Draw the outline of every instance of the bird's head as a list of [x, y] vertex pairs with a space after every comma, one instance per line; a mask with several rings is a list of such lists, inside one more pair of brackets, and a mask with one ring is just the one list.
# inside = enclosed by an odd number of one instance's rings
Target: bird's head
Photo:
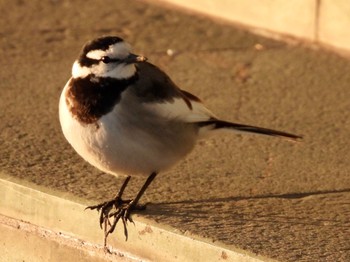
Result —
[[77, 60], [73, 63], [72, 74], [74, 78], [82, 78], [91, 75], [98, 77], [109, 77], [121, 79], [126, 79], [131, 77], [136, 73], [135, 63], [143, 62], [147, 60], [144, 56], [138, 55], [131, 53], [131, 46], [122, 39], [115, 36], [105, 36], [93, 40], [85, 44]]

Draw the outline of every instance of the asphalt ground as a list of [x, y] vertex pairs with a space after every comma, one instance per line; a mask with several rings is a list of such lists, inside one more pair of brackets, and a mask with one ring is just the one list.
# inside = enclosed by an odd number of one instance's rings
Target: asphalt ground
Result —
[[[146, 217], [187, 232], [283, 261], [350, 261], [350, 156], [349, 152], [350, 116], [350, 60], [319, 48], [310, 48], [302, 44], [292, 45], [257, 36], [232, 25], [147, 2], [119, 0], [91, 1], [9, 1], [1, 0], [0, 5], [0, 77], [0, 172], [50, 188], [83, 197], [93, 202], [104, 200], [115, 194], [123, 180], [102, 173], [83, 161], [70, 147], [61, 133], [58, 118], [58, 101], [61, 90], [70, 76], [71, 67], [83, 44], [88, 40], [101, 35], [119, 35], [134, 46], [135, 53], [144, 54], [153, 63], [164, 69], [180, 87], [198, 95], [215, 114], [223, 119], [292, 132], [305, 136], [302, 143], [292, 143], [286, 140], [260, 136], [224, 133], [201, 142], [187, 158], [172, 169], [158, 176], [142, 200], [151, 203], [144, 213]], [[134, 177], [125, 192], [130, 196], [135, 195], [145, 179]], [[175, 55], [166, 54], [170, 48]]]

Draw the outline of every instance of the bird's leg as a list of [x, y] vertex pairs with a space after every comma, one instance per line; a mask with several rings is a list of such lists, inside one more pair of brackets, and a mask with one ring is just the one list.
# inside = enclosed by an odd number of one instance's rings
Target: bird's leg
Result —
[[144, 184], [134, 199], [130, 200], [129, 199], [127, 204], [125, 200], [125, 205], [124, 205], [118, 210], [109, 215], [110, 217], [114, 216], [114, 220], [110, 228], [107, 232], [107, 235], [113, 232], [120, 218], [122, 220], [124, 228], [124, 234], [126, 238], [126, 240], [128, 239], [127, 222], [128, 221], [133, 222], [132, 218], [130, 216], [132, 211], [137, 210], [143, 210], [145, 209], [145, 205], [139, 205], [138, 202], [148, 187], [154, 179], [158, 173], [154, 172], [149, 175], [149, 176]]
[[141, 198], [148, 187], [152, 182], [155, 178], [157, 174], [158, 173], [154, 172], [149, 175], [149, 176], [140, 190], [137, 195], [134, 199], [130, 201], [128, 209], [127, 209], [124, 217], [132, 222], [131, 218], [130, 217], [130, 212], [133, 208], [134, 211], [135, 209], [138, 210], [140, 206], [143, 209], [145, 209], [145, 206], [142, 206], [138, 205], [138, 203], [140, 199]]
[[[122, 197], [124, 191], [130, 179], [130, 175], [126, 178], [122, 186], [117, 194], [112, 200], [101, 203], [93, 206], [89, 206], [85, 209], [95, 209], [100, 212], [100, 225], [101, 229], [104, 224], [104, 235], [105, 233], [104, 244], [106, 249], [106, 242], [108, 235], [114, 231], [117, 224], [121, 218], [124, 228], [124, 234], [127, 240], [128, 236], [127, 225], [127, 221], [134, 222], [130, 216], [132, 211], [137, 210], [141, 210], [145, 209], [145, 205], [139, 205], [138, 203], [140, 199], [157, 174], [156, 172], [153, 172], [148, 178], [134, 199], [128, 200], [123, 200]], [[108, 219], [113, 218], [112, 222]]]

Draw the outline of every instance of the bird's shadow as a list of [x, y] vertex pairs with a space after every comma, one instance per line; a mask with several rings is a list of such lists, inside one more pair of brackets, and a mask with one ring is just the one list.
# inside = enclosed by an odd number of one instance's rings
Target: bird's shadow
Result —
[[[254, 200], [282, 199], [287, 200], [293, 200], [306, 198], [311, 196], [337, 194], [338, 193], [350, 193], [350, 188], [344, 189], [307, 192], [299, 193], [271, 194], [241, 197], [235, 197], [213, 198], [192, 200], [172, 201], [153, 203], [148, 203], [146, 211], [142, 214], [149, 218], [154, 219], [160, 222], [167, 222], [167, 220], [176, 218], [180, 221], [192, 221], [198, 219], [213, 219], [218, 223], [230, 223], [234, 224], [251, 223], [275, 223], [295, 225], [324, 225], [342, 227], [349, 227], [350, 220], [341, 220], [318, 217], [310, 218], [306, 210], [303, 216], [299, 212], [293, 213], [293, 203], [289, 204], [292, 211], [285, 213], [279, 213], [264, 207], [263, 203], [259, 202], [258, 207], [254, 206]], [[249, 208], [240, 206], [238, 202], [250, 202]]]

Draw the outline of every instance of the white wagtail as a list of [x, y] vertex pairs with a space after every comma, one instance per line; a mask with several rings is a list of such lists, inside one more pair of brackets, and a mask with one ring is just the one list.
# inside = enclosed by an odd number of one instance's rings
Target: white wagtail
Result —
[[[183, 158], [194, 148], [197, 140], [220, 129], [255, 133], [298, 140], [300, 136], [280, 131], [224, 121], [220, 120], [203, 105], [200, 99], [188, 92], [180, 89], [173, 82], [168, 75], [152, 64], [143, 56], [130, 53], [131, 47], [119, 37], [113, 36], [105, 36], [88, 42], [83, 48], [78, 58], [73, 64], [72, 75], [62, 92], [59, 104], [59, 117], [64, 136], [75, 150], [88, 162], [102, 171], [116, 176], [123, 175], [127, 177], [116, 197], [111, 200], [89, 208], [101, 211], [100, 220], [100, 225], [105, 224], [105, 246], [107, 235], [113, 231], [119, 219], [123, 222], [125, 235], [127, 239], [126, 221], [131, 221], [130, 212], [140, 207], [138, 203], [140, 198], [159, 172], [166, 170]], [[148, 176], [147, 180], [135, 198], [131, 200], [122, 200], [122, 195], [131, 175], [139, 175]], [[108, 220], [113, 217], [113, 222]]]

